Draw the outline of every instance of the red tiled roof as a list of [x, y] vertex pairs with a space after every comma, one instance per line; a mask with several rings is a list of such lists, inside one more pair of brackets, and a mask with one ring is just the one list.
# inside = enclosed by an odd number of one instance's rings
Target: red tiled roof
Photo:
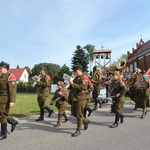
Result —
[[26, 68], [16, 68], [14, 69], [9, 69], [8, 72], [15, 75], [17, 81], [18, 80], [19, 80], [25, 69]]
[[95, 55], [96, 54], [105, 53], [109, 53], [113, 52], [109, 49], [110, 50], [95, 50], [93, 51]]

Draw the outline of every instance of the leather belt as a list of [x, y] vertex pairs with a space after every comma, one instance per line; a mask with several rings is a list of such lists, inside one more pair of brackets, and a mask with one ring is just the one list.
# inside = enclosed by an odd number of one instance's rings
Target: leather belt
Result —
[[6, 95], [7, 94], [7, 90], [2, 90], [1, 92], [0, 90], [0, 95]]

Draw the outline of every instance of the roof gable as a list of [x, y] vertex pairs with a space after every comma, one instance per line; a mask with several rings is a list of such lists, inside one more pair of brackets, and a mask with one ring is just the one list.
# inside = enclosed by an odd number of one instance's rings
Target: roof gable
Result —
[[135, 57], [136, 57], [140, 54], [149, 49], [150, 49], [150, 40], [148, 41], [147, 42], [142, 44], [143, 45], [138, 45], [138, 48], [137, 49], [133, 49], [132, 53], [128, 52], [128, 59]]
[[21, 77], [25, 69], [26, 68], [17, 68], [13, 69], [9, 69], [8, 72], [15, 75], [17, 81], [18, 80], [21, 78]]

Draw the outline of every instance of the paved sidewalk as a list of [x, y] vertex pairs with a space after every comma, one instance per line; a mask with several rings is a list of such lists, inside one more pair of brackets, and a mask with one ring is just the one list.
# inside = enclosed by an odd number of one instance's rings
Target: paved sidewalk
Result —
[[[71, 134], [75, 132], [76, 126], [76, 119], [70, 115], [69, 110], [67, 113], [70, 120], [66, 123], [62, 123], [61, 127], [55, 128], [54, 126], [57, 121], [57, 113], [52, 114], [51, 118], [48, 118], [45, 114], [45, 120], [40, 122], [36, 122], [35, 119], [39, 116], [33, 116], [20, 118], [16, 118], [19, 122], [16, 129], [13, 133], [10, 132], [7, 139], [0, 141], [0, 150], [71, 150], [130, 150], [150, 150], [150, 115], [149, 111], [145, 119], [140, 119], [141, 113], [141, 108], [136, 111], [133, 110], [134, 107], [135, 106], [126, 101], [124, 109], [125, 120], [123, 124], [119, 124], [118, 128], [108, 128], [114, 121], [114, 114], [110, 113], [110, 106], [108, 105], [103, 106], [96, 111], [95, 110], [89, 118], [90, 120], [89, 128], [85, 131], [83, 128], [80, 136], [76, 137], [71, 137]], [[10, 131], [10, 127], [8, 124], [8, 131]]]

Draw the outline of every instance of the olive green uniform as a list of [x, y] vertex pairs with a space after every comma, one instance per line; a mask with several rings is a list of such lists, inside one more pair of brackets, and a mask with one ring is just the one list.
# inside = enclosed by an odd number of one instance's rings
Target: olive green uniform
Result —
[[46, 109], [49, 113], [49, 118], [50, 116], [53, 111], [52, 109], [51, 111], [51, 108], [47, 106], [45, 106], [45, 103], [50, 93], [50, 76], [45, 74], [46, 75], [42, 75], [39, 82], [38, 81], [36, 85], [39, 89], [39, 91], [37, 99], [38, 104], [40, 108], [40, 117], [35, 121], [39, 121], [44, 119], [44, 109]]
[[98, 97], [100, 93], [101, 83], [101, 78], [100, 74], [97, 74], [93, 76], [93, 81], [94, 79], [93, 85], [94, 89], [92, 93], [92, 96], [95, 102], [95, 107], [94, 108], [96, 111], [98, 102]]
[[16, 79], [14, 75], [7, 73], [1, 76], [0, 77], [0, 122], [3, 123], [7, 123], [7, 119], [9, 112], [9, 104], [10, 102], [14, 102], [15, 104], [16, 100]]
[[[60, 97], [60, 100], [56, 102], [56, 106], [58, 110], [58, 120], [57, 124], [60, 125], [61, 125], [61, 117], [64, 116], [66, 122], [68, 119], [68, 118], [65, 111], [66, 110], [66, 106], [67, 94], [67, 89], [65, 88], [60, 89], [62, 90], [59, 89], [55, 91], [54, 96], [52, 99], [52, 101]], [[59, 92], [61, 91], [62, 93], [61, 97], [58, 93]]]
[[115, 118], [115, 123], [118, 124], [119, 118], [119, 117], [121, 118], [123, 117], [122, 112], [124, 104], [125, 98], [125, 94], [127, 90], [125, 84], [124, 86], [124, 82], [119, 80], [112, 80], [110, 86], [110, 95], [113, 96], [117, 95], [119, 92], [120, 96], [118, 97], [113, 97], [112, 99], [114, 103], [111, 105], [111, 110], [114, 114], [115, 112], [116, 117]]
[[127, 81], [126, 85], [129, 91], [129, 95], [130, 99], [134, 101], [135, 103], [136, 101], [137, 90], [136, 87], [135, 82], [135, 78], [131, 78], [131, 79]]
[[72, 93], [73, 95], [73, 99], [71, 107], [71, 111], [73, 116], [77, 118], [77, 129], [75, 130], [80, 131], [81, 129], [81, 127], [84, 122], [85, 124], [87, 120], [83, 117], [84, 108], [86, 104], [86, 102], [87, 96], [86, 91], [88, 87], [88, 77], [83, 75], [79, 76], [76, 76], [73, 81], [73, 84], [71, 86]]
[[86, 114], [87, 110], [89, 113], [88, 114], [88, 118], [90, 116], [93, 110], [88, 106], [88, 105], [90, 98], [90, 94], [93, 90], [93, 85], [90, 79], [88, 81], [88, 89], [86, 91], [87, 96], [86, 101], [86, 105], [84, 109], [84, 116], [86, 119]]
[[148, 90], [149, 86], [149, 83], [147, 82], [145, 82], [145, 88], [143, 89], [137, 89], [137, 108], [141, 108], [145, 109], [145, 108], [149, 107], [149, 88]]
[[7, 72], [7, 73], [4, 74], [0, 76], [0, 115], [1, 131], [0, 140], [7, 138], [7, 121], [9, 113], [10, 108], [9, 107], [10, 102], [11, 102], [15, 103], [16, 101], [16, 79], [14, 75]]

